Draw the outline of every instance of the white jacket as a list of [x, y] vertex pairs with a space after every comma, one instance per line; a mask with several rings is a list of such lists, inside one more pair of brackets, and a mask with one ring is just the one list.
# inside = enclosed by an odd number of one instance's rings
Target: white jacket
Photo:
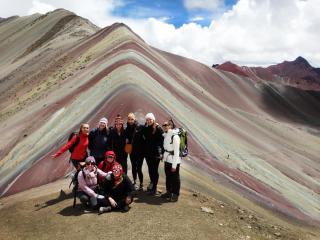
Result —
[[[179, 156], [180, 152], [179, 153], [180, 143], [180, 137], [176, 134], [178, 134], [178, 129], [173, 129], [175, 130], [169, 129], [168, 132], [163, 134], [164, 138], [164, 142], [163, 146], [165, 151], [163, 157], [163, 159], [164, 161], [172, 164], [172, 168], [174, 168], [174, 169], [178, 166], [176, 165], [181, 163], [181, 157]], [[173, 155], [170, 153], [168, 152], [172, 152], [174, 153]], [[173, 137], [173, 142], [172, 139], [172, 135]], [[171, 142], [172, 140], [172, 144]]]

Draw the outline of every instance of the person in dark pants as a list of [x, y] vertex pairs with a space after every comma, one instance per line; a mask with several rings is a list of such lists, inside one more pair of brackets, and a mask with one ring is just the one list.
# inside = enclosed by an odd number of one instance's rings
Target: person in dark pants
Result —
[[90, 155], [94, 157], [96, 161], [96, 163], [98, 166], [100, 162], [104, 160], [105, 154], [107, 150], [108, 145], [107, 144], [109, 132], [107, 124], [108, 124], [108, 120], [106, 118], [102, 118], [99, 122], [98, 127], [90, 131], [89, 136], [89, 145], [88, 147], [90, 151]]
[[[125, 130], [126, 143], [132, 145], [132, 150], [130, 154], [129, 153], [132, 167], [132, 174], [134, 182], [134, 189], [137, 190], [143, 190], [143, 175], [142, 168], [144, 157], [143, 151], [144, 149], [144, 145], [141, 133], [142, 133], [142, 126], [137, 123], [135, 116], [133, 113], [129, 113], [127, 119], [127, 126]], [[138, 187], [136, 182], [137, 178], [137, 174], [138, 175], [140, 184], [139, 187]]]
[[178, 135], [178, 129], [174, 129], [174, 123], [171, 121], [165, 121], [162, 126], [164, 131], [164, 141], [163, 145], [164, 147], [164, 152], [163, 159], [165, 164], [166, 186], [166, 193], [162, 194], [161, 197], [173, 202], [178, 201], [180, 190], [180, 173], [179, 175], [181, 161], [180, 152], [179, 153], [180, 147], [180, 138]]
[[112, 150], [115, 154], [117, 158], [116, 161], [122, 165], [123, 170], [127, 175], [127, 154], [124, 150], [125, 145], [126, 141], [123, 124], [123, 121], [120, 115], [116, 115], [118, 116], [115, 119], [115, 126], [110, 131], [108, 143], [108, 150]]
[[125, 173], [124, 175], [122, 168], [120, 164], [116, 163], [112, 168], [112, 173], [106, 177], [103, 185], [101, 191], [106, 200], [106, 205], [99, 208], [99, 213], [108, 212], [113, 209], [117, 209], [122, 210], [125, 212], [129, 211], [129, 206], [133, 200], [132, 194], [133, 186], [131, 181]]
[[162, 137], [163, 132], [162, 128], [155, 121], [155, 117], [152, 112], [145, 115], [146, 120], [146, 124], [142, 131], [142, 136], [145, 143], [145, 156], [148, 167], [149, 176], [150, 178], [150, 183], [147, 189], [150, 193], [150, 194], [155, 195], [157, 192], [157, 186], [159, 177], [158, 166], [159, 168], [160, 159], [162, 158], [163, 146], [163, 135]]

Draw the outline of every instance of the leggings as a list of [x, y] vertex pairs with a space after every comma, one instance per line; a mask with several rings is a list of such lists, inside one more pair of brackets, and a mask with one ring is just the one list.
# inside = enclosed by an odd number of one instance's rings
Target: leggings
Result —
[[136, 182], [137, 176], [138, 175], [140, 183], [141, 185], [143, 182], [143, 176], [142, 167], [144, 158], [143, 156], [134, 154], [135, 155], [130, 156], [131, 163], [132, 167], [132, 174], [134, 182]]
[[148, 166], [148, 171], [150, 179], [150, 180], [153, 184], [152, 192], [157, 190], [157, 186], [159, 177], [158, 166], [159, 168], [160, 158], [158, 157], [146, 157], [146, 161]]
[[173, 193], [177, 195], [179, 195], [180, 189], [180, 184], [181, 186], [180, 180], [180, 176], [179, 172], [180, 168], [180, 164], [177, 165], [176, 170], [175, 172], [171, 172], [172, 164], [167, 162], [165, 162], [165, 166], [166, 184], [166, 191], [169, 193]]

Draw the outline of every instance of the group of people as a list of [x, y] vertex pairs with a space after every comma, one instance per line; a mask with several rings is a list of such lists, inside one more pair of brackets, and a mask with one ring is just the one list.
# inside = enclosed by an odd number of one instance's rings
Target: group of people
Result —
[[[147, 190], [150, 195], [156, 195], [159, 176], [158, 168], [161, 160], [165, 161], [164, 166], [166, 178], [166, 192], [161, 195], [161, 197], [173, 202], [178, 201], [180, 190], [180, 174], [179, 174], [181, 159], [179, 151], [180, 139], [175, 128], [174, 122], [170, 120], [163, 122], [162, 127], [157, 123], [153, 113], [145, 114], [145, 125], [140, 125], [137, 121], [134, 113], [129, 113], [127, 117], [127, 123], [125, 128], [124, 122], [121, 116], [117, 115], [114, 121], [114, 126], [109, 127], [107, 118], [101, 118], [97, 127], [90, 131], [89, 124], [85, 123], [81, 124], [79, 132], [70, 137], [69, 141], [57, 152], [52, 156], [55, 158], [59, 156], [67, 150], [71, 152], [70, 160], [77, 171], [78, 188], [77, 195], [82, 203], [95, 209], [99, 208], [99, 212], [107, 212], [113, 209], [121, 209], [128, 212], [129, 206], [133, 200], [132, 193], [136, 190], [143, 190], [143, 173], [142, 168], [144, 159], [146, 159], [150, 181]], [[131, 161], [133, 184], [127, 175], [127, 162], [128, 154]], [[138, 185], [137, 178], [140, 180]]]

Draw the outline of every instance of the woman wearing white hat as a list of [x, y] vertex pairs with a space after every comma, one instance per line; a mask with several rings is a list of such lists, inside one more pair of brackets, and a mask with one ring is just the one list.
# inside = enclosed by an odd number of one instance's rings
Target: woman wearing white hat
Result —
[[149, 194], [155, 195], [157, 192], [157, 187], [159, 176], [158, 169], [163, 150], [163, 131], [161, 127], [155, 121], [155, 117], [153, 113], [148, 113], [145, 117], [146, 121], [146, 125], [144, 127], [142, 131], [142, 136], [145, 142], [145, 156], [148, 167], [149, 176], [150, 178], [150, 184], [147, 189], [151, 193]]
[[108, 123], [108, 122], [107, 118], [103, 117], [104, 118], [101, 118], [98, 124], [98, 127], [90, 131], [89, 136], [89, 145], [88, 147], [90, 151], [90, 155], [94, 157], [96, 161], [97, 165], [102, 161], [104, 160], [105, 152], [107, 151], [109, 134]]

